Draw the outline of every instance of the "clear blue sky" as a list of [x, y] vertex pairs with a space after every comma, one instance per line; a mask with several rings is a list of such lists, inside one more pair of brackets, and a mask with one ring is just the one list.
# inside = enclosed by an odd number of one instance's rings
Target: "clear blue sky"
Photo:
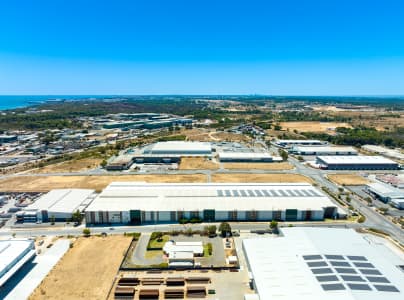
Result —
[[254, 94], [293, 95], [404, 95], [404, 1], [400, 0], [243, 0], [159, 0], [104, 0], [0, 0], [0, 94]]

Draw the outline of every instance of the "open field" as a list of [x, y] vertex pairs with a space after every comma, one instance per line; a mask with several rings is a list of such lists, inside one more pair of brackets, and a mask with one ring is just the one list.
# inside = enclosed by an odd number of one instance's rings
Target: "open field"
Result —
[[206, 182], [206, 176], [202, 174], [179, 175], [158, 174], [160, 175], [110, 175], [102, 176], [98, 175], [92, 176], [21, 176], [11, 177], [0, 181], [0, 191], [11, 192], [45, 192], [52, 189], [69, 188], [87, 188], [94, 189], [99, 191], [103, 189], [112, 182], [117, 181], [135, 181], [158, 182]]
[[97, 167], [102, 163], [102, 159], [94, 158], [87, 158], [85, 159], [73, 160], [55, 164], [49, 165], [42, 168], [34, 169], [29, 171], [29, 173], [43, 174], [44, 173], [51, 173], [74, 172], [78, 172], [87, 171], [93, 169]]
[[363, 177], [359, 175], [353, 174], [330, 174], [329, 173], [328, 178], [335, 183], [341, 185], [364, 185], [370, 182], [370, 181]]
[[233, 133], [227, 132], [213, 132], [209, 134], [212, 137], [213, 141], [222, 141], [241, 142], [248, 142], [252, 139], [250, 137], [246, 135]]
[[350, 127], [352, 126], [347, 123], [331, 122], [317, 122], [307, 121], [303, 121], [301, 122], [282, 122], [281, 121], [280, 126], [285, 130], [289, 129], [289, 131], [297, 130], [299, 132], [328, 132], [333, 131], [334, 128], [339, 127], [345, 127], [352, 128]]
[[223, 163], [223, 168], [228, 169], [247, 169], [252, 170], [256, 169], [263, 170], [290, 170], [294, 168], [290, 163], [286, 162], [277, 162], [273, 163]]
[[124, 254], [131, 241], [130, 237], [114, 235], [103, 238], [99, 237], [80, 238], [74, 242], [74, 246], [64, 256], [36, 289], [30, 297], [29, 300], [50, 299], [106, 299], [108, 292], [117, 273]]
[[227, 183], [225, 182], [232, 183], [246, 183], [253, 182], [268, 183], [274, 182], [279, 183], [297, 183], [301, 182], [314, 183], [311, 179], [305, 176], [297, 174], [253, 174], [236, 173], [232, 174], [212, 174], [212, 182]]
[[183, 157], [179, 166], [180, 171], [181, 170], [206, 170], [206, 169], [210, 170], [214, 170], [219, 168], [218, 164], [208, 159], [206, 159], [202, 157]]

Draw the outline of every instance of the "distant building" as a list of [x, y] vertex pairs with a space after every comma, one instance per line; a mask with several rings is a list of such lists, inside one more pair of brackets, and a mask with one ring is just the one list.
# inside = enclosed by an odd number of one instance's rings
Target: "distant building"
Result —
[[382, 146], [376, 145], [363, 145], [362, 148], [363, 150], [375, 153], [388, 157], [399, 160], [404, 161], [404, 154], [399, 151], [400, 150], [390, 149]]
[[382, 183], [374, 182], [375, 183], [370, 183], [366, 185], [366, 190], [376, 198], [386, 203], [390, 203], [399, 209], [404, 209], [404, 191], [401, 190], [394, 187], [393, 186]]
[[0, 144], [5, 143], [9, 143], [16, 142], [18, 139], [17, 135], [0, 135]]
[[292, 153], [299, 155], [315, 155], [319, 156], [328, 155], [357, 155], [358, 153], [353, 147], [333, 146], [295, 146], [289, 151]]
[[113, 159], [107, 164], [106, 169], [110, 171], [125, 170], [129, 169], [134, 162], [134, 160], [133, 155], [129, 155], [128, 154], [124, 155], [121, 155]]
[[275, 145], [284, 148], [290, 148], [294, 146], [300, 146], [298, 145], [305, 146], [320, 146], [325, 145], [328, 143], [326, 141], [314, 140], [291, 140], [279, 139], [274, 142]]
[[325, 169], [334, 170], [395, 170], [399, 169], [399, 164], [389, 159], [385, 158], [381, 156], [348, 156], [343, 155], [339, 156], [316, 156], [316, 164]]
[[220, 161], [221, 162], [225, 163], [226, 162], [236, 162], [257, 163], [262, 163], [269, 162], [280, 161], [283, 159], [279, 157], [274, 157], [269, 154], [270, 153], [247, 152], [218, 152], [218, 157]]
[[7, 281], [10, 278], [25, 264], [32, 259], [35, 255], [35, 248], [33, 240], [22, 239], [20, 240], [15, 239], [11, 240], [0, 240], [0, 287], [4, 285]]
[[170, 155], [175, 154], [173, 155], [190, 156], [206, 156], [210, 157], [212, 154], [212, 147], [210, 143], [204, 142], [199, 142], [177, 141], [169, 141], [165, 142], [159, 142], [155, 143], [144, 149], [144, 154], [163, 155]]
[[183, 219], [199, 219], [207, 222], [220, 221], [266, 221], [275, 220], [298, 221], [322, 220], [326, 218], [334, 218], [338, 216], [337, 207], [326, 195], [311, 185], [306, 183], [267, 184], [263, 183], [239, 183], [235, 184], [225, 183], [205, 183], [198, 184], [184, 183], [180, 184], [166, 183], [161, 184], [138, 182], [113, 182], [102, 193], [97, 196], [85, 210], [86, 222], [90, 224], [103, 224], [107, 223], [128, 224], [176, 223]]
[[404, 298], [404, 284], [402, 267], [404, 263], [403, 258], [390, 248], [372, 240], [367, 236], [363, 236], [351, 229], [295, 227], [296, 228], [281, 228], [282, 236], [275, 238], [255, 238], [243, 240], [243, 247], [248, 267], [251, 274], [251, 283], [260, 299], [271, 300], [291, 299], [310, 300], [369, 300], [400, 300]]

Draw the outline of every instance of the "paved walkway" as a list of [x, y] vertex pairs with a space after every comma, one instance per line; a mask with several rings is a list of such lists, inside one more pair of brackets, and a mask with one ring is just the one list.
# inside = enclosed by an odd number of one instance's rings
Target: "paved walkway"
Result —
[[29, 262], [22, 267], [0, 290], [0, 299], [12, 300], [19, 299], [27, 299], [30, 295], [66, 252], [69, 248], [70, 240], [58, 240], [50, 249], [43, 254], [35, 257], [31, 263]]

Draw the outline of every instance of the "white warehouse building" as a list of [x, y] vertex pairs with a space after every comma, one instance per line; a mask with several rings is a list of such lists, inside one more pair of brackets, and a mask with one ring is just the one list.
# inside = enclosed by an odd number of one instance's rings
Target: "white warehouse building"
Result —
[[318, 156], [327, 155], [357, 155], [358, 153], [353, 147], [335, 146], [294, 146], [289, 152], [294, 153], [300, 155], [320, 155]]
[[115, 223], [126, 224], [175, 223], [182, 219], [190, 219], [197, 218], [205, 222], [222, 221], [259, 221], [280, 220], [294, 221], [301, 220], [320, 220], [337, 217], [337, 206], [324, 194], [308, 183], [287, 183], [283, 184], [265, 183], [210, 183], [204, 184], [184, 183], [180, 184], [168, 183], [161, 184], [136, 182], [116, 182], [110, 184], [85, 210], [86, 223], [91, 224]]
[[301, 140], [283, 139], [279, 139], [274, 142], [274, 145], [284, 148], [290, 148], [294, 146], [300, 146], [298, 145], [305, 146], [322, 146], [327, 144], [329, 142], [317, 140]]
[[212, 147], [210, 143], [206, 142], [199, 142], [177, 141], [168, 141], [166, 142], [158, 142], [154, 144], [147, 146], [142, 153], [147, 154], [170, 155], [195, 156], [203, 156], [212, 157]]
[[387, 158], [380, 156], [358, 156], [347, 155], [335, 156], [329, 155], [331, 156], [316, 156], [316, 164], [320, 166], [320, 168], [332, 170], [395, 170], [399, 169], [399, 164]]
[[90, 189], [55, 189], [42, 196], [33, 203], [17, 214], [17, 221], [32, 222], [40, 221], [41, 222], [47, 222], [53, 218], [57, 221], [65, 221], [72, 218], [72, 214], [77, 211], [83, 212], [84, 208], [95, 198], [94, 190]]
[[366, 190], [376, 198], [386, 203], [390, 203], [394, 206], [399, 209], [404, 209], [404, 191], [387, 184], [376, 182], [372, 183], [370, 183], [366, 185]]
[[35, 255], [35, 248], [33, 240], [21, 239], [14, 239], [12, 240], [4, 240], [0, 241], [0, 287], [4, 285], [6, 281], [10, 278], [26, 263], [32, 259]]
[[360, 234], [352, 229], [334, 228], [296, 227], [294, 228], [281, 228], [282, 235], [277, 238], [256, 238], [243, 240], [243, 247], [247, 263], [251, 276], [251, 282], [260, 300], [280, 300], [289, 299], [312, 300], [398, 300], [404, 299], [404, 287], [403, 272], [400, 266], [404, 265], [403, 256], [375, 238]]
[[222, 162], [237, 162], [258, 163], [273, 162], [277, 162], [282, 161], [282, 157], [274, 157], [269, 154], [270, 153], [264, 152], [218, 152], [218, 157], [221, 163]]

